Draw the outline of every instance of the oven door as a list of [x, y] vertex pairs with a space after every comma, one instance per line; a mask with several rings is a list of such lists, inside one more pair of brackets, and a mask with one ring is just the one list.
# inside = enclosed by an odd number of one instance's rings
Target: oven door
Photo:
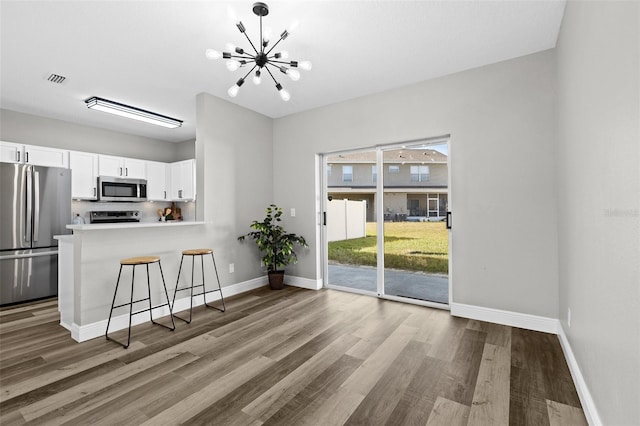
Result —
[[102, 176], [98, 178], [98, 201], [123, 202], [142, 202], [147, 201], [146, 190], [146, 180], [140, 179], [122, 179]]

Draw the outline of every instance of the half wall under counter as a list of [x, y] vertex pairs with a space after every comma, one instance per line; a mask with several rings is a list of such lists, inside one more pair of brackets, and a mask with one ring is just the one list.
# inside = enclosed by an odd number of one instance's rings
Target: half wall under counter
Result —
[[[143, 223], [125, 223], [68, 225], [67, 228], [73, 230], [73, 234], [54, 237], [59, 241], [59, 306], [61, 325], [70, 330], [73, 339], [80, 342], [104, 335], [118, 275], [121, 259], [139, 256], [160, 256], [164, 278], [170, 298], [173, 297], [182, 251], [186, 249], [209, 247], [212, 239], [207, 235], [205, 222]], [[159, 267], [150, 264], [151, 299], [154, 306], [165, 302], [165, 298]], [[123, 303], [130, 299], [131, 267], [123, 268], [116, 304]], [[146, 269], [136, 267], [134, 301], [147, 298]], [[109, 332], [128, 327], [128, 308], [124, 307], [114, 312]], [[149, 314], [133, 315], [132, 325], [149, 321]], [[169, 315], [168, 307], [154, 309], [154, 318]], [[134, 312], [149, 306], [146, 301], [134, 308]], [[205, 272], [209, 278], [213, 272], [205, 268]], [[182, 273], [181, 282], [189, 274]]]

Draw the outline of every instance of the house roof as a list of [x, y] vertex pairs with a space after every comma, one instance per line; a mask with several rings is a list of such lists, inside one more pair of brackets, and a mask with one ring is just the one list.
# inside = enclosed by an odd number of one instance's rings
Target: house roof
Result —
[[[420, 149], [409, 149], [387, 150], [383, 152], [383, 159], [385, 163], [401, 164], [406, 163], [414, 164], [431, 163], [447, 163], [448, 156], [434, 149]], [[329, 164], [335, 163], [344, 164], [368, 163], [372, 164], [376, 163], [376, 151], [363, 151], [353, 153], [337, 154], [329, 156], [327, 160]]]

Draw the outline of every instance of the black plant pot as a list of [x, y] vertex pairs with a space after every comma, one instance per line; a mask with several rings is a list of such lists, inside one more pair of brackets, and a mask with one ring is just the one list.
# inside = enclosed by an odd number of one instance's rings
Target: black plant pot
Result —
[[273, 290], [279, 290], [283, 289], [284, 285], [284, 271], [269, 271], [268, 274], [270, 288]]

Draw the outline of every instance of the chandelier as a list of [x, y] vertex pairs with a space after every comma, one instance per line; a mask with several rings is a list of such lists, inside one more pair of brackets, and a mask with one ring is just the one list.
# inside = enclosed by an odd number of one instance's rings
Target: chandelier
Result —
[[250, 70], [231, 87], [227, 92], [230, 97], [235, 97], [246, 80], [254, 71], [253, 82], [257, 85], [261, 84], [262, 75], [265, 69], [274, 83], [283, 101], [290, 101], [290, 95], [275, 78], [272, 71], [278, 71], [289, 76], [294, 82], [300, 79], [300, 73], [296, 68], [310, 71], [312, 64], [308, 61], [298, 61], [288, 60], [288, 53], [284, 51], [272, 53], [278, 44], [289, 36], [291, 29], [285, 29], [280, 35], [280, 39], [269, 47], [269, 36], [263, 33], [262, 18], [268, 15], [269, 11], [267, 4], [260, 2], [255, 2], [252, 11], [260, 18], [260, 41], [258, 49], [247, 35], [245, 27], [238, 19], [236, 25], [238, 29], [247, 39], [251, 47], [250, 51], [230, 44], [226, 46], [229, 51], [220, 52], [212, 49], [206, 49], [206, 58], [213, 60], [222, 58], [227, 60], [226, 65], [228, 70], [233, 71], [253, 65]]

